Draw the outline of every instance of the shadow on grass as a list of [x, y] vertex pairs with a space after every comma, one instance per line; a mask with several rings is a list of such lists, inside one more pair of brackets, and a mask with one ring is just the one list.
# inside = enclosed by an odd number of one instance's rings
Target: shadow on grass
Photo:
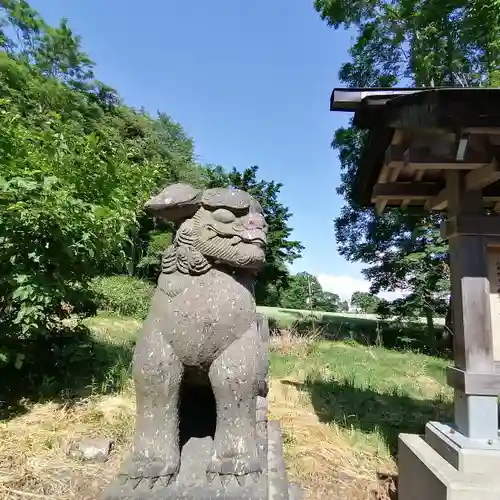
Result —
[[399, 433], [422, 433], [428, 420], [447, 421], [451, 420], [452, 412], [451, 404], [440, 399], [417, 400], [405, 395], [395, 394], [382, 394], [370, 389], [357, 388], [347, 382], [312, 380], [302, 384], [283, 380], [282, 383], [294, 386], [302, 390], [309, 392], [314, 410], [321, 422], [326, 423], [334, 422], [339, 426], [348, 429], [354, 428], [366, 433], [380, 433], [392, 455], [397, 456], [397, 441]]
[[80, 326], [76, 328], [62, 330], [58, 335], [49, 340], [45, 339], [23, 345], [16, 344], [16, 348], [25, 355], [25, 361], [20, 369], [16, 369], [12, 363], [0, 369], [0, 420], [9, 419], [27, 412], [31, 403], [52, 401], [58, 403], [63, 402], [71, 405], [79, 399], [95, 394], [107, 394], [119, 391], [129, 380], [134, 341], [125, 341], [118, 343], [111, 343], [97, 340], [86, 326]]

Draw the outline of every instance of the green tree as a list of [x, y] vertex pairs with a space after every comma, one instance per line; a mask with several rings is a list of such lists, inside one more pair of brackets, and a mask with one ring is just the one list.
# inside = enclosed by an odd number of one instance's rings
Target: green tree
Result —
[[94, 64], [81, 48], [81, 41], [63, 19], [57, 26], [49, 26], [25, 0], [3, 0], [0, 4], [0, 123], [2, 130], [0, 146], [0, 342], [51, 335], [62, 328], [62, 320], [72, 313], [89, 314], [91, 310], [89, 282], [93, 276], [126, 272], [154, 278], [162, 246], [171, 241], [173, 227], [144, 214], [143, 203], [159, 187], [172, 182], [189, 182], [197, 186], [230, 185], [248, 190], [261, 202], [270, 227], [267, 265], [257, 285], [257, 298], [264, 304], [276, 304], [289, 275], [287, 265], [300, 255], [301, 244], [291, 239], [290, 212], [278, 200], [281, 183], [258, 181], [256, 166], [239, 173], [196, 165], [193, 141], [178, 124], [162, 113], [154, 117], [126, 105], [115, 90], [94, 78]]
[[[44, 333], [51, 331], [57, 320], [65, 317], [68, 311], [61, 306], [67, 301], [77, 308], [83, 304], [89, 278], [98, 272], [100, 262], [113, 258], [118, 254], [127, 226], [134, 223], [134, 208], [138, 198], [151, 188], [139, 175], [132, 177], [129, 169], [110, 168], [111, 159], [103, 153], [107, 150], [113, 161], [125, 166], [126, 151], [111, 142], [98, 139], [95, 134], [79, 135], [63, 125], [55, 116], [48, 116], [43, 129], [37, 129], [22, 122], [19, 112], [11, 101], [5, 100], [0, 103], [0, 123], [3, 131], [0, 146], [3, 153], [0, 183], [0, 288], [2, 321], [11, 326], [1, 330], [11, 335], [30, 336], [34, 333]], [[133, 194], [133, 184], [137, 192]]]
[[323, 290], [317, 278], [309, 273], [305, 272], [301, 272], [293, 275], [289, 278], [288, 287], [282, 291], [280, 306], [288, 309], [309, 310], [328, 312], [336, 312], [341, 310], [341, 298], [336, 294], [324, 291]]
[[348, 312], [349, 310], [349, 305], [348, 301], [345, 300], [341, 302], [339, 310], [341, 312]]
[[379, 307], [380, 300], [377, 296], [367, 292], [356, 291], [352, 294], [351, 299], [351, 305], [355, 307], [360, 313], [367, 314], [374, 314], [377, 310], [378, 305]]
[[159, 226], [142, 212], [143, 202], [160, 186], [170, 181], [185, 180], [201, 184], [204, 171], [195, 164], [193, 143], [180, 126], [163, 114], [153, 117], [126, 106], [115, 90], [93, 79], [93, 62], [80, 48], [80, 39], [73, 34], [64, 19], [57, 27], [50, 27], [24, 0], [4, 0], [0, 5], [0, 115], [2, 131], [0, 142], [0, 313], [0, 341], [46, 335], [55, 332], [69, 313], [91, 313], [88, 282], [96, 274], [119, 272], [132, 268], [146, 255], [149, 240], [157, 244], [158, 232], [168, 232], [168, 227]]
[[221, 166], [206, 166], [205, 171], [205, 178], [204, 182], [207, 187], [222, 187], [231, 186], [248, 192], [255, 197], [261, 205], [269, 228], [268, 235], [268, 243], [266, 251], [266, 264], [263, 270], [259, 273], [255, 287], [256, 300], [259, 305], [275, 306], [279, 304], [281, 295], [288, 286], [289, 274], [287, 266], [300, 257], [303, 247], [300, 242], [291, 239], [292, 229], [289, 225], [289, 221], [292, 215], [288, 208], [278, 201], [282, 184], [274, 181], [257, 180], [258, 166], [252, 166], [240, 172], [233, 168], [230, 172], [226, 172]]
[[[369, 87], [402, 85], [433, 86], [494, 85], [499, 84], [500, 48], [498, 33], [500, 29], [500, 5], [497, 1], [437, 0], [426, 2], [414, 0], [397, 0], [389, 2], [383, 0], [346, 2], [339, 0], [315, 0], [314, 4], [322, 19], [335, 29], [354, 28], [357, 34], [349, 52], [351, 60], [342, 65], [339, 76], [342, 83], [351, 87]], [[433, 305], [447, 289], [447, 247], [437, 231], [442, 217], [413, 208], [388, 210], [380, 217], [376, 216], [373, 209], [358, 206], [352, 198], [353, 182], [366, 134], [349, 126], [336, 131], [332, 146], [338, 150], [342, 169], [341, 185], [337, 190], [347, 201], [334, 225], [340, 253], [350, 260], [368, 264], [364, 274], [372, 283], [371, 291], [404, 289], [407, 294], [407, 309], [421, 308], [427, 319], [429, 339], [433, 336]]]
[[309, 273], [305, 272], [301, 272], [289, 277], [289, 285], [282, 293], [280, 302], [280, 306], [286, 308], [291, 309], [306, 310], [306, 309], [317, 310], [316, 306], [318, 302], [321, 303], [323, 299], [323, 290], [317, 278]]
[[319, 297], [314, 305], [315, 310], [319, 311], [330, 312], [338, 312], [342, 310], [342, 302], [340, 296], [334, 293], [323, 291]]

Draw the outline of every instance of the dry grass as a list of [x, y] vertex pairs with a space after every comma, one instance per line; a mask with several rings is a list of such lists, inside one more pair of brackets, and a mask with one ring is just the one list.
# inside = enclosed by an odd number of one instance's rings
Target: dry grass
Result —
[[314, 344], [321, 336], [321, 331], [314, 331], [308, 332], [308, 335], [299, 335], [296, 329], [293, 327], [282, 329], [273, 333], [270, 339], [270, 345], [273, 352], [283, 355], [287, 355], [292, 353], [305, 356], [309, 354]]
[[[133, 399], [129, 396], [122, 396], [91, 398], [71, 407], [50, 403], [34, 405], [28, 413], [1, 425], [0, 430], [0, 500], [16, 500], [32, 498], [94, 500], [102, 490], [103, 485], [109, 482], [115, 474], [122, 456], [129, 444], [133, 429], [134, 411]], [[115, 445], [115, 450], [107, 464], [86, 463], [69, 457], [67, 453], [71, 444], [85, 437], [104, 437], [111, 438]]]
[[363, 500], [373, 499], [383, 500], [395, 497], [394, 477], [397, 472], [395, 457], [397, 435], [401, 432], [421, 432], [429, 419], [442, 419], [450, 411], [451, 391], [444, 383], [445, 361], [417, 354], [392, 352], [381, 348], [370, 348], [347, 342], [329, 342], [295, 336], [292, 331], [276, 338], [272, 343], [274, 354], [271, 358], [271, 386], [270, 399], [271, 417], [280, 420], [284, 435], [287, 467], [291, 478], [301, 483], [309, 500], [325, 498]]
[[[397, 432], [419, 432], [429, 418], [438, 418], [447, 411], [450, 394], [443, 384], [445, 362], [430, 357], [392, 352], [379, 348], [365, 348], [352, 343], [325, 342], [313, 337], [299, 337], [291, 329], [272, 339], [270, 408], [271, 418], [280, 420], [283, 432], [287, 465], [290, 477], [301, 484], [306, 492], [306, 500], [329, 498], [354, 500], [387, 499], [393, 486], [390, 477], [396, 470], [393, 454]], [[131, 384], [119, 383], [120, 391], [111, 395], [95, 395], [72, 404], [60, 403], [33, 404], [26, 413], [0, 423], [0, 500], [42, 499], [51, 500], [95, 500], [104, 487], [112, 480], [129, 447], [133, 430], [134, 412], [134, 398]], [[67, 456], [68, 446], [84, 437], [106, 437], [115, 441], [109, 462], [104, 464], [86, 463]], [[130, 328], [137, 329], [137, 324], [128, 320], [107, 317], [94, 320], [91, 326], [97, 335], [109, 342], [131, 338]], [[128, 368], [108, 366], [112, 378]], [[380, 481], [381, 475], [390, 479]]]
[[272, 380], [270, 396], [271, 417], [280, 421], [284, 436], [287, 464], [290, 478], [300, 483], [306, 491], [306, 499], [320, 499], [324, 498], [361, 500], [376, 498], [375, 493], [382, 490], [376, 474], [381, 471], [395, 474], [395, 466], [393, 461], [387, 457], [379, 457], [370, 450], [354, 449], [350, 441], [339, 427], [326, 425], [319, 420], [307, 396], [292, 385], [282, 383], [297, 380]]

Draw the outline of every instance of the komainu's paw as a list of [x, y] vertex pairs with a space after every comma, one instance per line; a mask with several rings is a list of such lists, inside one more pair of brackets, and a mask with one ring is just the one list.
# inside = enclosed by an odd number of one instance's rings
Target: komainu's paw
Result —
[[179, 461], [168, 462], [164, 460], [150, 459], [144, 456], [134, 454], [125, 462], [120, 471], [119, 478], [122, 485], [128, 484], [134, 491], [140, 485], [142, 489], [159, 489], [167, 486], [174, 481], [178, 473], [180, 464]]
[[248, 477], [252, 478], [254, 482], [258, 483], [262, 470], [259, 460], [252, 460], [244, 456], [237, 456], [231, 458], [215, 459], [211, 461], [207, 468], [207, 478], [208, 482], [212, 482], [218, 475], [223, 486], [226, 486], [233, 477], [234, 477], [240, 486], [244, 486]]

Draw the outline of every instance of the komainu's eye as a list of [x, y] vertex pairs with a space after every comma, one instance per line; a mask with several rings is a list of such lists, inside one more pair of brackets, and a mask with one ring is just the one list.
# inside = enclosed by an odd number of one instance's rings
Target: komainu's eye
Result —
[[236, 220], [236, 218], [234, 214], [228, 210], [226, 209], [216, 209], [212, 214], [213, 217], [216, 221], [224, 223], [230, 223]]

